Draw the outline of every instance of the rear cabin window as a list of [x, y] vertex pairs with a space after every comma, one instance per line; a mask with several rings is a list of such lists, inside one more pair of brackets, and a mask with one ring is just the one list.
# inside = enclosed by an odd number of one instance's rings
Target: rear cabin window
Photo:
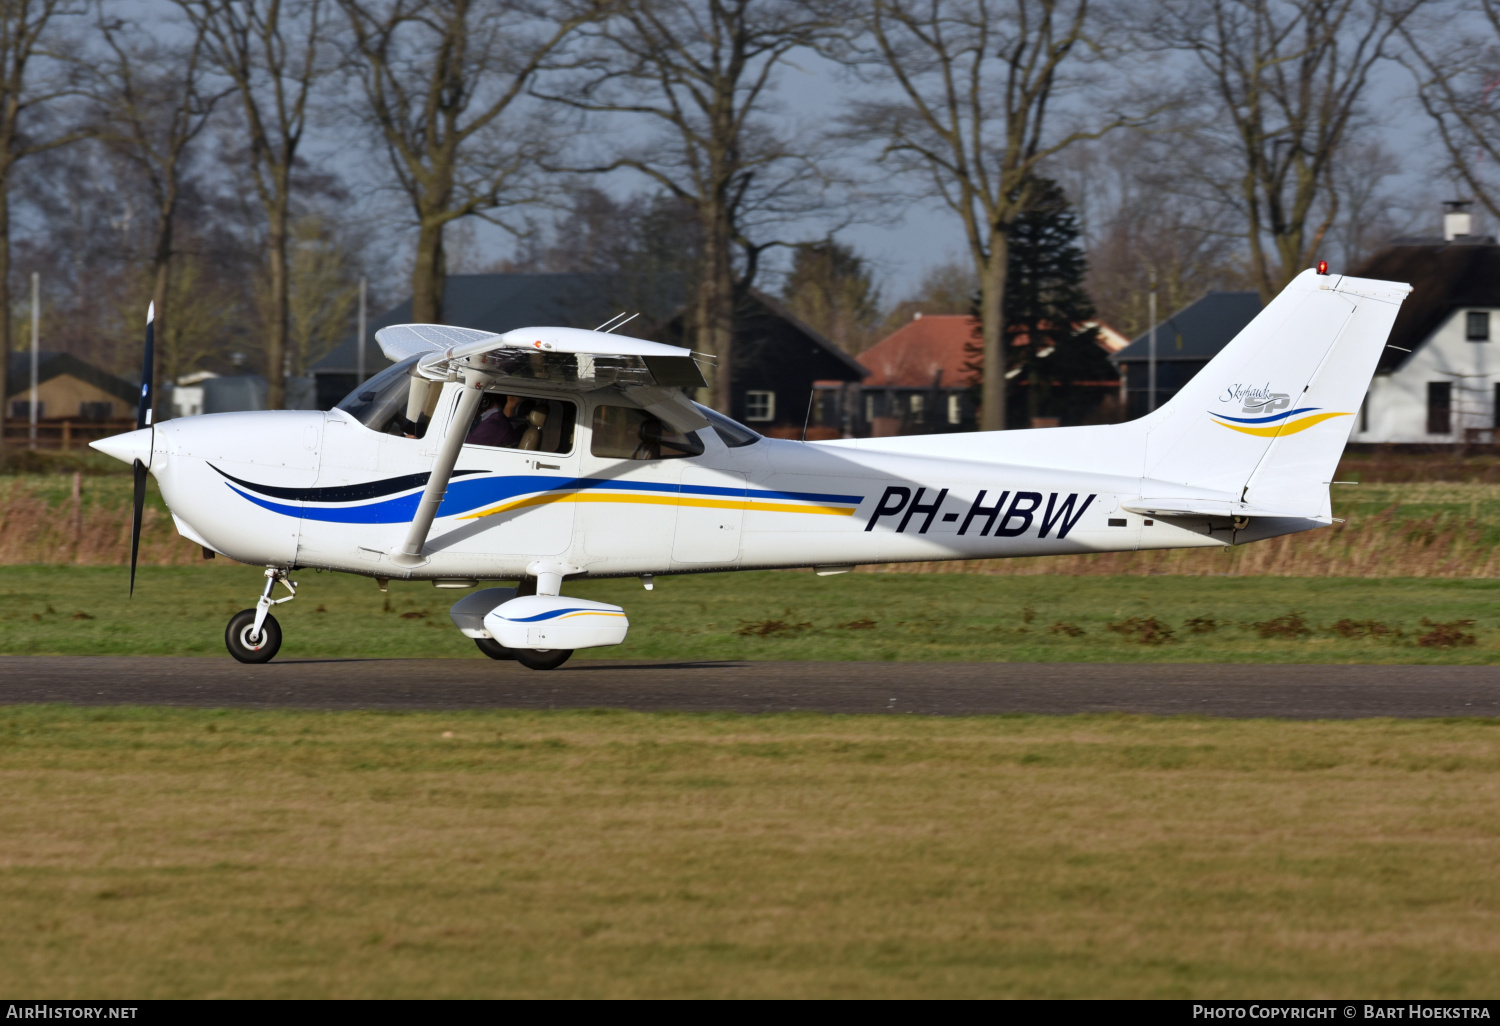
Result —
[[651, 460], [697, 456], [704, 452], [704, 446], [695, 433], [681, 433], [648, 412], [635, 408], [616, 406], [600, 406], [595, 408], [592, 424], [591, 452], [595, 457], [636, 460]]

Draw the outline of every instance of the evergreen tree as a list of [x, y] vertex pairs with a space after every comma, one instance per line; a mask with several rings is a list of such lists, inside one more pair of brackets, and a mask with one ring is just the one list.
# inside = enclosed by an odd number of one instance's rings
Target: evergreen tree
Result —
[[[1005, 343], [1007, 348], [1008, 428], [1029, 427], [1033, 418], [1055, 417], [1063, 424], [1078, 424], [1096, 412], [1101, 392], [1097, 387], [1080, 387], [1079, 383], [1112, 380], [1118, 376], [1097, 339], [1094, 307], [1083, 286], [1088, 264], [1079, 242], [1077, 219], [1060, 185], [1049, 179], [1033, 182], [1036, 200], [1016, 221], [1009, 239], [1008, 273], [1003, 306]], [[965, 347], [976, 385], [982, 374], [980, 327], [976, 324], [975, 338]]]

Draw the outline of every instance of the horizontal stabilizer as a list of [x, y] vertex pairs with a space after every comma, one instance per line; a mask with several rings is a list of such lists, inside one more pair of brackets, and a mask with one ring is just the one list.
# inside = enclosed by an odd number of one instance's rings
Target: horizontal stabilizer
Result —
[[1198, 498], [1175, 499], [1171, 498], [1136, 499], [1122, 504], [1124, 510], [1148, 516], [1165, 517], [1233, 517], [1305, 519], [1326, 519], [1313, 514], [1267, 509], [1245, 503], [1228, 500], [1213, 500]]

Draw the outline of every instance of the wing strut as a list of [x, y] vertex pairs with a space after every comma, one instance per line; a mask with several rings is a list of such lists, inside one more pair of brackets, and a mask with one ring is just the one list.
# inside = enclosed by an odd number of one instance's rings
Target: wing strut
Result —
[[392, 562], [405, 567], [417, 567], [429, 562], [422, 552], [433, 522], [444, 497], [462, 445], [470, 427], [482, 393], [483, 378], [471, 372], [467, 375], [454, 412], [441, 443], [431, 472], [405, 540], [391, 555]]

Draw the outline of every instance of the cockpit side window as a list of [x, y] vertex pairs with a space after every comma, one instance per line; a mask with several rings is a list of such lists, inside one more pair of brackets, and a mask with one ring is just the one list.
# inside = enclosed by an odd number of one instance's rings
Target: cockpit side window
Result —
[[595, 457], [636, 460], [651, 460], [697, 456], [706, 450], [695, 432], [682, 433], [646, 411], [630, 407], [602, 405], [595, 408], [593, 416], [590, 451]]
[[536, 398], [487, 392], [482, 397], [465, 439], [465, 444], [559, 454], [572, 452], [576, 411], [574, 403], [565, 400]]
[[440, 384], [412, 377], [411, 371], [419, 358], [414, 356], [389, 367], [359, 386], [335, 407], [345, 411], [367, 427], [378, 432], [413, 438], [423, 437], [433, 414], [441, 388]]

